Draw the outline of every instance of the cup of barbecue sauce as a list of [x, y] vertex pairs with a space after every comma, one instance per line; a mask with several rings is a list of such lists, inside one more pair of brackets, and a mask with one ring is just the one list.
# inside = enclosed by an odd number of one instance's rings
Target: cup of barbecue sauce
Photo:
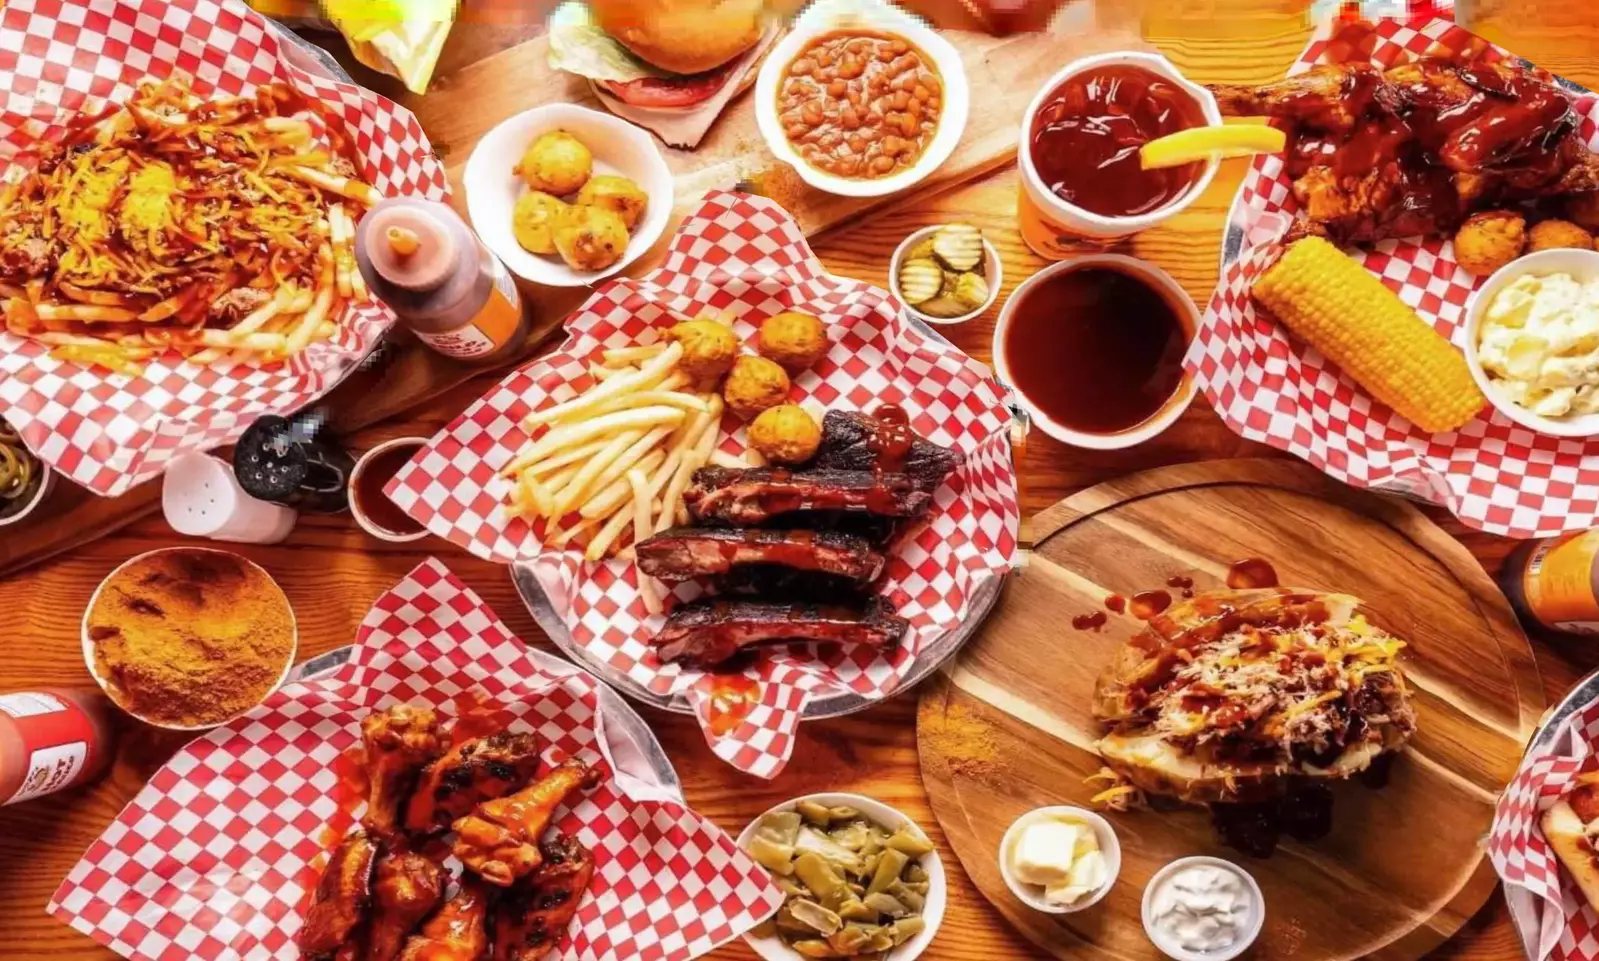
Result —
[[1075, 447], [1121, 450], [1153, 438], [1177, 420], [1194, 396], [1195, 387], [1182, 362], [1199, 323], [1199, 310], [1181, 286], [1158, 266], [1130, 257], [1112, 254], [1090, 254], [1048, 266], [1017, 287], [1001, 312], [994, 333], [993, 356], [999, 377], [1014, 390], [1035, 424], [1051, 437]]
[[1116, 52], [1080, 59], [1061, 70], [1042, 88], [1025, 113], [1019, 138], [1020, 190], [1018, 216], [1024, 241], [1042, 257], [1059, 260], [1081, 253], [1085, 246], [1104, 246], [1158, 224], [1186, 208], [1211, 183], [1220, 162], [1216, 160], [1160, 170], [1143, 171], [1139, 151], [1148, 142], [1185, 129], [1223, 123], [1212, 93], [1186, 80], [1166, 58], [1150, 53]]

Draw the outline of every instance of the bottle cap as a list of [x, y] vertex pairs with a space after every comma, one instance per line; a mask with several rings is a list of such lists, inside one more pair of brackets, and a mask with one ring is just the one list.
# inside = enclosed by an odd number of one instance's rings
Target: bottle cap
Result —
[[390, 284], [409, 291], [426, 291], [442, 286], [458, 269], [459, 253], [455, 239], [448, 225], [422, 207], [411, 205], [393, 205], [376, 207], [363, 219], [360, 228], [366, 235], [362, 245], [375, 271]]

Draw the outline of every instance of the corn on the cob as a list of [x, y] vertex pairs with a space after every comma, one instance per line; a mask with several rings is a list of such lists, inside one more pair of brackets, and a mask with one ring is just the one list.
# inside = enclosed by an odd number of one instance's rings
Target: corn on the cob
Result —
[[1425, 431], [1455, 430], [1473, 418], [1486, 403], [1463, 356], [1377, 278], [1324, 239], [1312, 236], [1296, 242], [1254, 283], [1253, 296], [1292, 331], [1347, 371], [1363, 388]]

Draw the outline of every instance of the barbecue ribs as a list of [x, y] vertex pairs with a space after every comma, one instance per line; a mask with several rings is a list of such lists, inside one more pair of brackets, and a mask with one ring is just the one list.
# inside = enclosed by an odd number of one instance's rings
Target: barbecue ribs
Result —
[[898, 644], [909, 623], [895, 614], [892, 603], [874, 596], [860, 608], [823, 604], [701, 599], [675, 609], [653, 643], [662, 662], [678, 662], [695, 667], [714, 668], [745, 648], [769, 642], [812, 641], [863, 644], [884, 648]]
[[692, 515], [700, 521], [741, 526], [758, 525], [780, 516], [803, 511], [833, 511], [860, 512], [895, 518], [916, 518], [926, 513], [932, 502], [932, 493], [921, 488], [906, 474], [840, 470], [816, 470], [794, 471], [777, 468], [734, 469], [707, 466], [696, 470], [683, 498]]
[[643, 573], [668, 581], [679, 581], [701, 576], [722, 575], [749, 565], [777, 565], [794, 570], [830, 574], [863, 585], [880, 575], [885, 558], [865, 540], [848, 534], [802, 530], [786, 531], [779, 530], [678, 527], [655, 535], [636, 545], [636, 557]]

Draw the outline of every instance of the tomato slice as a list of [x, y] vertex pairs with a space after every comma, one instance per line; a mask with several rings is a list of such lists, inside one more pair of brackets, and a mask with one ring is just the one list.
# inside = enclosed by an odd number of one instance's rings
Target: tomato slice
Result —
[[624, 103], [643, 108], [671, 109], [693, 107], [714, 97], [730, 79], [735, 66], [745, 59], [741, 57], [713, 70], [693, 75], [677, 75], [661, 78], [645, 78], [624, 83], [609, 81], [600, 81], [600, 86], [608, 93]]

